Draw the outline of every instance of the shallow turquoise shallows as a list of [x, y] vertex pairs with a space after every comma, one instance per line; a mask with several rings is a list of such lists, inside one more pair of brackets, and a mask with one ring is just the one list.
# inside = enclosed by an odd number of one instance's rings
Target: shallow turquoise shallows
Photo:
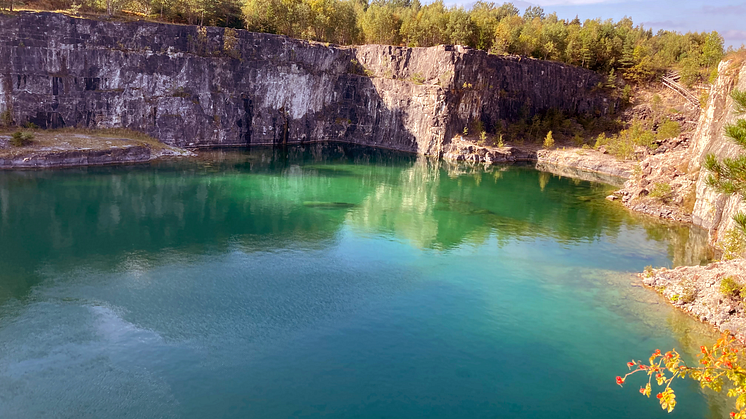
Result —
[[614, 383], [631, 358], [644, 359], [655, 349], [677, 348], [691, 358], [699, 344], [714, 338], [709, 329], [673, 309], [631, 275], [646, 267], [705, 262], [704, 233], [631, 215], [617, 203], [606, 201], [610, 186], [563, 178], [522, 166], [481, 168], [445, 164], [392, 152], [335, 145], [205, 153], [201, 159], [136, 166], [0, 173], [0, 418], [722, 418], [729, 406], [690, 382], [676, 384], [679, 404], [670, 416], [637, 392], [644, 377], [633, 378], [623, 389]]

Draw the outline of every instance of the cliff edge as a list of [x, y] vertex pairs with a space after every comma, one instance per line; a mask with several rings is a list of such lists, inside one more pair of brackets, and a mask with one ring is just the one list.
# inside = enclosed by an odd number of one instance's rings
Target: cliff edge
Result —
[[0, 113], [6, 113], [15, 124], [32, 123], [43, 128], [125, 128], [144, 132], [170, 145], [181, 147], [229, 146], [264, 144], [285, 144], [335, 140], [439, 156], [450, 139], [477, 118], [490, 131], [497, 125], [553, 108], [569, 113], [606, 113], [614, 103], [595, 88], [602, 79], [593, 72], [558, 63], [515, 57], [500, 57], [458, 46], [412, 48], [372, 45], [348, 48], [309, 42], [281, 36], [221, 28], [174, 25], [146, 22], [109, 22], [75, 18], [59, 14], [24, 12], [0, 17], [0, 92]]

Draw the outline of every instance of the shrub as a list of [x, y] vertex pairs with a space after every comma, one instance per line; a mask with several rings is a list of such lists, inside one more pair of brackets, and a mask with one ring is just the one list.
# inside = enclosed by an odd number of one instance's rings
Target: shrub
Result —
[[657, 183], [651, 188], [649, 196], [653, 198], [659, 199], [664, 202], [670, 195], [672, 191], [671, 186], [667, 183], [661, 182]]
[[486, 143], [487, 135], [485, 131], [481, 131], [480, 134], [479, 140], [481, 144], [482, 144]]
[[646, 129], [640, 121], [635, 121], [632, 125], [628, 130], [624, 130], [620, 133], [620, 137], [623, 136], [629, 137], [627, 139], [637, 145], [643, 146], [649, 148], [654, 148], [655, 134], [650, 130]]
[[411, 79], [414, 83], [419, 84], [423, 84], [425, 80], [424, 76], [420, 73], [415, 73], [411, 75]]
[[632, 92], [631, 86], [628, 84], [626, 85], [625, 85], [622, 91], [622, 101], [624, 104], [628, 104], [631, 102]]
[[225, 28], [223, 36], [223, 50], [224, 54], [228, 56], [234, 58], [239, 59], [241, 58], [240, 51], [238, 48], [238, 42], [237, 33], [235, 29], [229, 28]]
[[723, 251], [722, 260], [729, 260], [737, 258], [744, 252], [744, 246], [743, 234], [741, 230], [737, 228], [732, 228], [726, 231], [721, 244]]
[[657, 140], [663, 140], [676, 137], [680, 134], [681, 130], [679, 123], [675, 121], [672, 121], [666, 118], [661, 124], [658, 128], [656, 135]]
[[498, 137], [497, 144], [496, 142], [497, 147], [501, 148], [505, 146], [505, 144], [503, 140], [503, 136], [501, 133]]
[[720, 292], [725, 296], [732, 298], [737, 298], [743, 295], [744, 290], [742, 286], [736, 281], [734, 277], [730, 276], [723, 279], [720, 286]]
[[596, 141], [594, 147], [595, 148], [597, 149], [604, 145], [608, 144], [608, 138], [607, 138], [605, 133], [603, 132], [597, 136]]
[[684, 288], [679, 296], [679, 301], [685, 304], [691, 303], [695, 301], [696, 295], [696, 289], [690, 286], [688, 286]]
[[11, 135], [10, 144], [15, 147], [21, 147], [30, 144], [34, 137], [33, 133], [27, 132], [23, 132], [17, 131]]
[[552, 131], [549, 131], [546, 136], [543, 143], [544, 148], [550, 148], [554, 147], [555, 142], [552, 134]]

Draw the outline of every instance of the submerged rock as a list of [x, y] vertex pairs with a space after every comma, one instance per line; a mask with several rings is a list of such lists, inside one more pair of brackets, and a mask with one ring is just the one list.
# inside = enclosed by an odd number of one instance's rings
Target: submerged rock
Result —
[[721, 284], [726, 278], [730, 278], [742, 287], [746, 286], [746, 259], [741, 259], [727, 261], [715, 262], [705, 266], [683, 266], [672, 269], [652, 269], [638, 275], [642, 278], [643, 284], [654, 289], [675, 306], [689, 313], [702, 321], [708, 322], [721, 331], [728, 330], [742, 342], [746, 344], [746, 306], [744, 302], [746, 298], [746, 289], [734, 295], [725, 295], [721, 290]]

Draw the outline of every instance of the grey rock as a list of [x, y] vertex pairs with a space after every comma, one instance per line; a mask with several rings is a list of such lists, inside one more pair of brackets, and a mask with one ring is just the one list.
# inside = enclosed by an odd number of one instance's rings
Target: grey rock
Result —
[[529, 116], [552, 107], [570, 113], [607, 113], [615, 101], [592, 89], [601, 79], [596, 73], [564, 64], [517, 57], [500, 57], [461, 47], [408, 48], [374, 45], [351, 48], [324, 45], [275, 35], [235, 31], [235, 48], [224, 47], [232, 34], [221, 28], [138, 22], [110, 22], [73, 18], [59, 14], [24, 12], [0, 16], [0, 112], [9, 111], [16, 123], [32, 122], [44, 128], [75, 127], [98, 128], [123, 127], [145, 132], [172, 146], [191, 147], [343, 141], [440, 156], [451, 139], [477, 119], [488, 129], [517, 119], [527, 109]]

